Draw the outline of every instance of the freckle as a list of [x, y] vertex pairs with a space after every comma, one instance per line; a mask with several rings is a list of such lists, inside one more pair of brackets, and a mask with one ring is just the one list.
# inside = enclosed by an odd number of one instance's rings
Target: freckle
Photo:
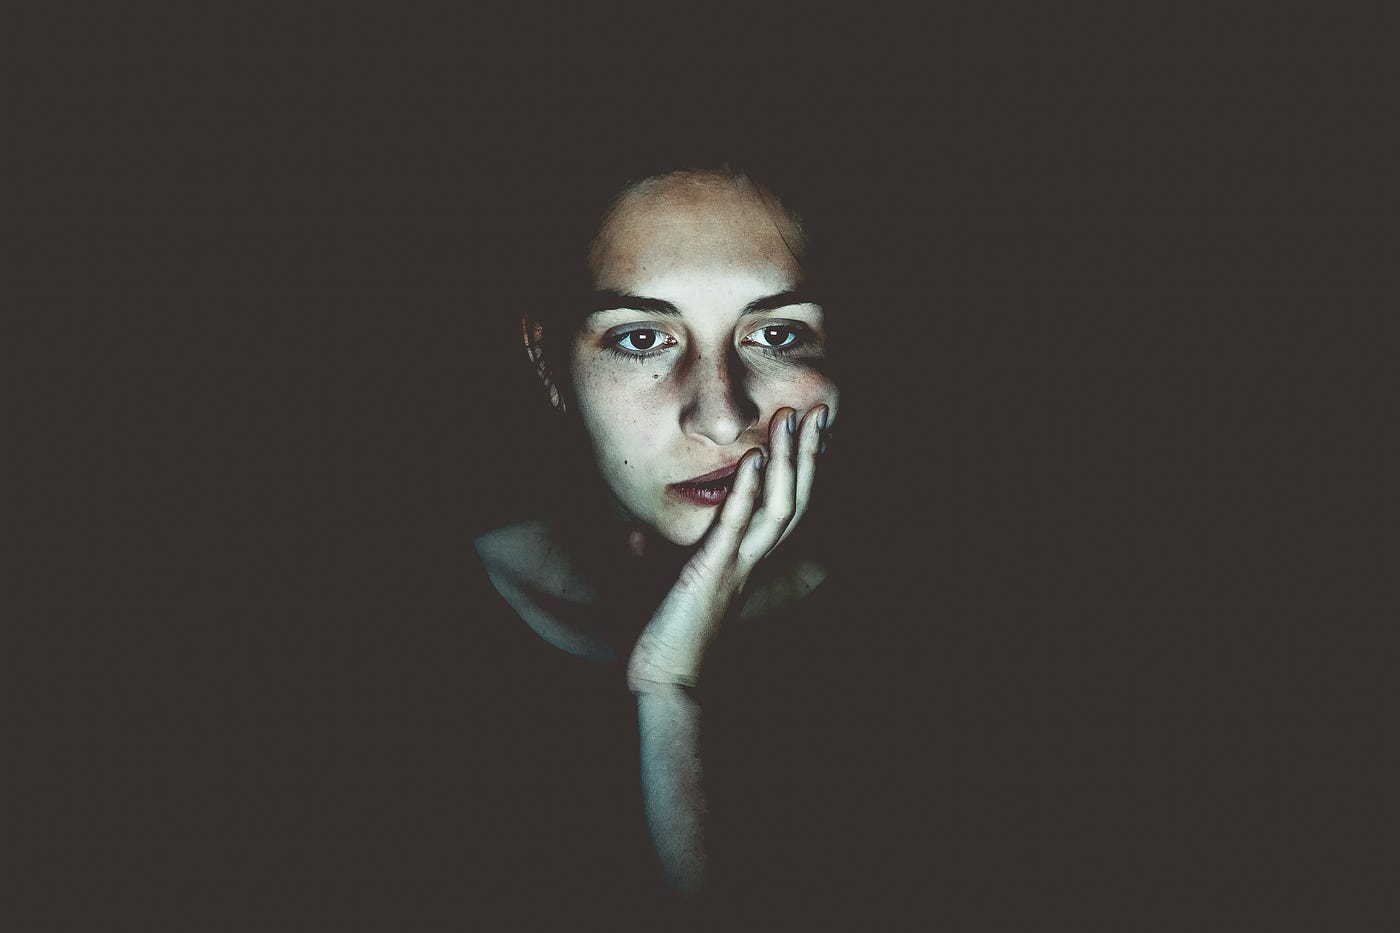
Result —
[[652, 377], [654, 380], [659, 379], [659, 374], [653, 374]]

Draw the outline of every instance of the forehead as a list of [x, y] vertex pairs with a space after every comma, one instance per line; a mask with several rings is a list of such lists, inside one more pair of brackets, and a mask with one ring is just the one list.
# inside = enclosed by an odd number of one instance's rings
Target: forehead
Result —
[[694, 174], [647, 180], [625, 195], [600, 229], [588, 259], [595, 287], [626, 290], [660, 278], [735, 275], [789, 284], [801, 281], [802, 234], [772, 196], [766, 196], [747, 180]]

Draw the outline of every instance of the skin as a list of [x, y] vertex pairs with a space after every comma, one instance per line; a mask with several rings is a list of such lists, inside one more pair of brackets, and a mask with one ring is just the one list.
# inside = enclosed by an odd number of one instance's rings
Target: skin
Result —
[[[674, 545], [698, 544], [715, 519], [716, 510], [681, 502], [664, 487], [735, 464], [749, 449], [770, 450], [770, 426], [783, 407], [808, 415], [824, 405], [830, 425], [837, 415], [838, 389], [821, 369], [826, 339], [823, 310], [815, 303], [792, 304], [757, 315], [739, 315], [748, 303], [799, 287], [803, 271], [789, 246], [802, 239], [782, 212], [764, 203], [753, 188], [724, 179], [685, 176], [654, 181], [632, 193], [600, 233], [589, 258], [595, 287], [669, 302], [682, 312], [677, 318], [619, 306], [589, 316], [572, 344], [570, 368], [578, 410], [586, 425], [600, 473], [626, 512]], [[630, 330], [643, 337], [622, 340], [621, 350], [652, 342], [646, 357], [625, 357], [608, 349]]]
[[[648, 180], [627, 194], [600, 230], [588, 256], [594, 287], [608, 297], [583, 323], [570, 345], [571, 394], [621, 521], [598, 534], [625, 536], [629, 579], [654, 578], [664, 593], [627, 652], [626, 682], [637, 698], [644, 802], [656, 849], [673, 888], [691, 896], [705, 888], [703, 767], [699, 755], [700, 705], [692, 689], [699, 683], [705, 654], [720, 627], [754, 605], [777, 606], [770, 594], [746, 592], [753, 572], [787, 538], [810, 504], [823, 432], [834, 422], [840, 395], [823, 368], [826, 338], [822, 308], [798, 296], [755, 314], [742, 313], [756, 302], [800, 288], [802, 234], [770, 195], [741, 180], [691, 172]], [[587, 605], [597, 598], [594, 582], [580, 577], [546, 524], [534, 523], [484, 535], [477, 545], [495, 585], [536, 631], [565, 651], [608, 657], [608, 647], [530, 594]], [[732, 487], [721, 507], [697, 505], [675, 495], [667, 486], [737, 464]], [[770, 584], [789, 594], [815, 587], [825, 572], [795, 559]], [[537, 334], [537, 322], [523, 320], [525, 334]], [[657, 313], [658, 300], [677, 313]]]

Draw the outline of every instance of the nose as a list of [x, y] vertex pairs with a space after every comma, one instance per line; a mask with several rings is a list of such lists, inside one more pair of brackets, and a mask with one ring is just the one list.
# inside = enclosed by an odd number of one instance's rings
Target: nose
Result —
[[715, 353], [707, 356], [699, 356], [689, 364], [687, 375], [687, 396], [681, 412], [681, 427], [686, 434], [704, 438], [721, 447], [731, 446], [756, 423], [759, 414], [757, 406], [745, 391], [742, 366], [736, 354]]

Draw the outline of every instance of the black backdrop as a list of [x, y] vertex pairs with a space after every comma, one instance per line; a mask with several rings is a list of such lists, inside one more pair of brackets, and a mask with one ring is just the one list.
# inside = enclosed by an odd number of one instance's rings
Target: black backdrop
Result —
[[350, 816], [298, 812], [306, 784], [364, 738], [356, 723], [413, 677], [414, 625], [450, 624], [455, 576], [477, 531], [513, 517], [550, 476], [546, 417], [517, 353], [511, 305], [530, 295], [529, 230], [552, 221], [532, 186], [572, 164], [606, 166], [618, 150], [695, 139], [759, 151], [838, 184], [870, 302], [843, 323], [857, 359], [840, 453], [857, 477], [847, 533], [871, 552], [873, 641], [909, 686], [907, 791], [922, 803], [890, 845], [908, 845], [909, 911], [967, 922], [1017, 916], [1053, 928], [1100, 916], [1120, 929], [1235, 928], [1244, 918], [1361, 915], [1381, 880], [1370, 850], [1379, 789], [1383, 656], [1366, 648], [1386, 617], [1372, 602], [1384, 572], [1376, 529], [1386, 357], [1373, 329], [1395, 195], [1380, 178], [1381, 30], [1362, 18], [1063, 18], [1056, 14], [911, 20], [894, 29], [698, 17], [657, 40], [632, 19], [514, 25], [468, 13], [435, 22], [394, 14], [190, 16], [90, 12], [69, 21], [20, 24], [32, 57], [22, 74], [13, 232], [18, 516], [15, 705], [24, 726], [12, 847], [23, 928], [75, 928], [77, 914], [170, 929], [316, 924], [337, 912], [284, 891], [323, 856], [312, 832]]

